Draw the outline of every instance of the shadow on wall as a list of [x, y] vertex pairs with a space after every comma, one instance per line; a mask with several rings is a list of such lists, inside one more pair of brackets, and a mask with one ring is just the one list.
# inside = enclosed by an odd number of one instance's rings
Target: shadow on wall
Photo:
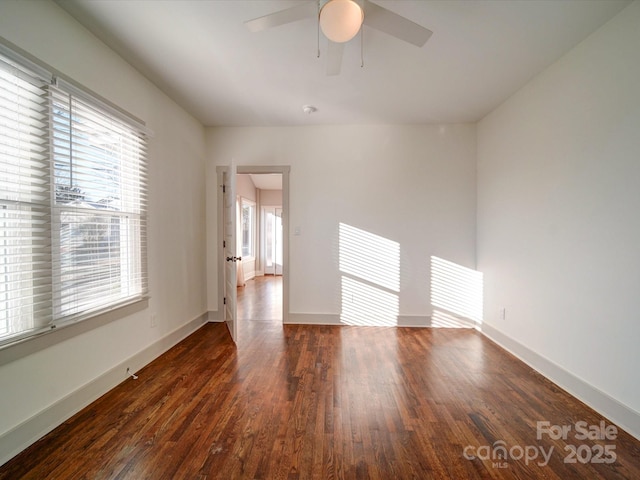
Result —
[[[399, 313], [400, 275], [400, 243], [391, 240], [344, 223], [339, 223], [339, 267], [341, 274], [341, 309], [340, 320], [342, 324], [365, 326], [397, 326]], [[471, 328], [479, 326], [482, 321], [483, 280], [481, 273], [432, 255], [431, 260], [431, 304], [433, 308], [431, 320], [431, 327], [462, 328]]]

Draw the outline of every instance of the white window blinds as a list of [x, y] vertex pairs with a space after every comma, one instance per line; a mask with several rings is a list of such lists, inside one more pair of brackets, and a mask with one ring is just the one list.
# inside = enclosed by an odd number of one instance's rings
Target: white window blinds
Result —
[[33, 331], [48, 324], [52, 317], [52, 298], [50, 208], [50, 179], [48, 155], [48, 132], [49, 128], [47, 80], [4, 56], [0, 56], [0, 274], [0, 338], [13, 336], [26, 331]]
[[76, 88], [52, 87], [47, 79], [0, 52], [0, 218], [0, 345], [64, 322], [75, 321], [141, 298], [147, 294], [146, 261], [146, 139], [143, 131], [133, 122], [128, 122], [112, 108], [86, 95], [76, 95]]
[[144, 138], [138, 131], [96, 107], [59, 89], [51, 88], [53, 162], [52, 167], [55, 190], [53, 206], [54, 257], [54, 311], [57, 318], [87, 313], [146, 293], [145, 243], [146, 177], [145, 161], [146, 155]]

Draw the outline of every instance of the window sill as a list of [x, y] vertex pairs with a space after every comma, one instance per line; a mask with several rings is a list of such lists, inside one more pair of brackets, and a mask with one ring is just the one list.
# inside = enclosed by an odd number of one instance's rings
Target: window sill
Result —
[[111, 310], [96, 315], [92, 317], [62, 325], [56, 327], [16, 341], [12, 343], [8, 343], [0, 347], [0, 366], [4, 365], [50, 347], [56, 344], [104, 325], [113, 321], [121, 319], [148, 308], [149, 298], [147, 297]]

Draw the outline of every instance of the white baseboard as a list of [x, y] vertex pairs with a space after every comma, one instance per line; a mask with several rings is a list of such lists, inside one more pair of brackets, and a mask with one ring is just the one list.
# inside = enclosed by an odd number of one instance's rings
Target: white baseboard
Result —
[[285, 323], [290, 324], [321, 325], [343, 325], [340, 320], [340, 314], [318, 313], [296, 313], [290, 312], [288, 321]]
[[580, 400], [636, 438], [640, 440], [640, 413], [623, 404], [617, 400], [569, 372], [553, 362], [528, 348], [485, 322], [480, 329], [483, 335], [490, 339], [534, 369]]
[[[288, 324], [323, 325], [346, 325], [341, 321], [340, 314], [324, 313], [290, 313], [289, 316]], [[427, 315], [398, 315], [397, 319], [397, 323], [392, 326], [401, 327], [443, 327], [443, 325], [436, 324], [432, 321], [432, 317]], [[475, 326], [467, 320], [460, 319], [459, 323], [457, 327], [472, 328]], [[449, 324], [445, 326], [451, 327]]]
[[447, 316], [445, 322], [440, 316], [420, 315], [398, 315], [397, 320], [397, 327], [418, 327], [441, 328], [474, 328], [475, 324], [470, 320], [460, 317]]
[[257, 276], [255, 270], [251, 270], [253, 271], [245, 272], [244, 275], [244, 280], [245, 284], [247, 281], [254, 279]]
[[221, 311], [208, 311], [207, 314], [207, 321], [210, 322], [222, 322], [224, 321], [223, 316], [223, 312]]
[[397, 320], [397, 326], [402, 327], [426, 327], [430, 326], [431, 320], [431, 316], [421, 315], [398, 315]]
[[205, 324], [207, 320], [206, 312], [176, 329], [143, 350], [128, 358], [95, 379], [67, 395], [58, 401], [0, 436], [0, 465], [5, 463], [88, 405], [128, 378], [126, 371], [128, 366], [135, 373]]

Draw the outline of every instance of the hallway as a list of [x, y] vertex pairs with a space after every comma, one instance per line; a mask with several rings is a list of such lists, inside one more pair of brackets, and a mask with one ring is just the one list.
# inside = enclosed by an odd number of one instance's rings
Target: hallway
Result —
[[245, 287], [238, 287], [237, 292], [237, 316], [238, 320], [264, 321], [278, 323], [282, 323], [282, 276], [264, 275], [247, 281]]

